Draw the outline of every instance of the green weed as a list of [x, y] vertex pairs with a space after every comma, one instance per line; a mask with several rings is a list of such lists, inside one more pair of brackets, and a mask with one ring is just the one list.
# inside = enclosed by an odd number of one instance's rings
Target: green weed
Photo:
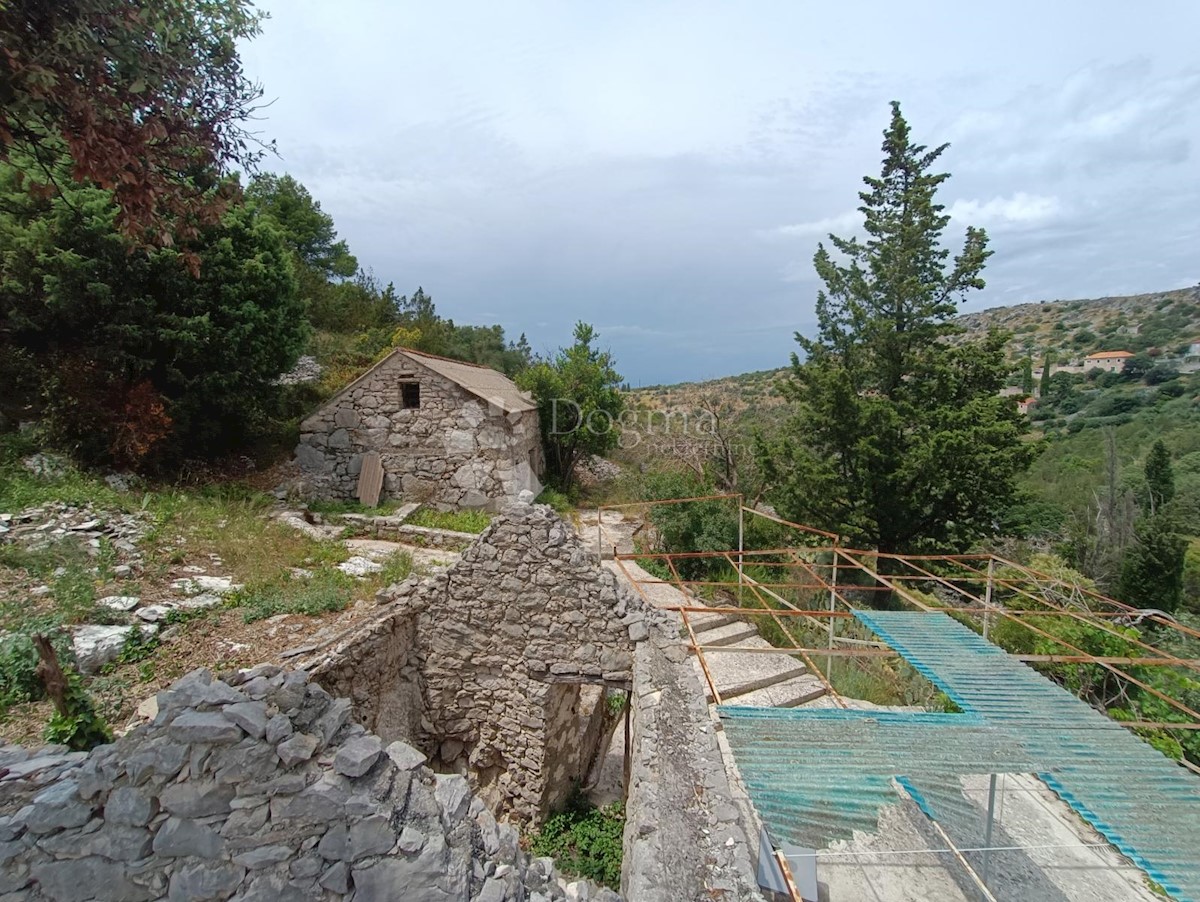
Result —
[[394, 553], [382, 562], [383, 570], [374, 575], [374, 581], [381, 586], [389, 586], [402, 581], [410, 575], [413, 569], [412, 555], [404, 551], [399, 551]]
[[615, 889], [620, 887], [624, 822], [624, 811], [621, 803], [614, 803], [603, 808], [597, 808], [577, 788], [568, 799], [563, 810], [551, 816], [545, 823], [540, 831], [531, 837], [531, 847], [535, 855], [552, 857], [560, 870], [569, 875], [582, 876]]
[[404, 521], [408, 524], [428, 528], [441, 529], [478, 534], [484, 531], [490, 524], [493, 515], [483, 511], [465, 511], [444, 512], [422, 507]]
[[230, 604], [241, 609], [244, 622], [249, 623], [280, 614], [298, 614], [313, 615], [344, 610], [350, 603], [353, 593], [353, 580], [349, 577], [333, 568], [322, 568], [304, 581], [279, 580], [248, 585], [232, 597]]

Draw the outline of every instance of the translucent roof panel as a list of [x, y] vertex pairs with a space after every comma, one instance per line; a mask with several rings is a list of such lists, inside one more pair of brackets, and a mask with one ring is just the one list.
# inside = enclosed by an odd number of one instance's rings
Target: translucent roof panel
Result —
[[950, 824], [972, 815], [963, 804], [960, 779], [967, 775], [1035, 773], [1100, 833], [1177, 899], [1200, 902], [1200, 779], [1076, 697], [943, 613], [862, 612], [855, 616], [956, 703], [962, 714], [821, 709], [783, 709], [722, 706], [718, 710], [742, 777], [773, 841], [820, 849], [856, 830], [875, 832], [880, 808], [897, 800], [893, 780], [898, 780], [932, 818]]

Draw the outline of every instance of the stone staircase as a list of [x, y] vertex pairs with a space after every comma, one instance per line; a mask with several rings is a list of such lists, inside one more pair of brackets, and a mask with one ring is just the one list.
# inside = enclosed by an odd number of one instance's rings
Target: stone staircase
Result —
[[[827, 692], [821, 681], [810, 673], [802, 661], [783, 653], [757, 652], [723, 652], [711, 650], [704, 653], [704, 659], [723, 704], [769, 707], [794, 707], [823, 697]], [[707, 646], [772, 649], [770, 643], [760, 637], [755, 627], [733, 614], [689, 614], [689, 622], [700, 646]], [[703, 681], [707, 692], [708, 683]]]
[[[706, 651], [704, 657], [723, 704], [769, 707], [792, 707], [816, 701], [827, 694], [823, 683], [809, 672], [801, 660], [782, 652], [771, 653], [772, 646], [759, 635], [756, 627], [736, 615], [693, 613], [687, 618], [701, 646], [761, 648], [764, 652], [732, 652]], [[639, 594], [657, 607], [704, 606], [703, 602], [669, 584], [658, 582], [633, 561], [625, 560], [620, 568], [611, 558], [612, 547], [623, 553], [633, 550], [632, 534], [637, 523], [614, 511], [605, 511], [599, 526], [597, 512], [583, 511], [576, 525], [583, 537], [594, 545], [607, 567], [628, 585], [627, 576], [642, 582]], [[697, 659], [695, 666], [711, 702], [712, 698]]]

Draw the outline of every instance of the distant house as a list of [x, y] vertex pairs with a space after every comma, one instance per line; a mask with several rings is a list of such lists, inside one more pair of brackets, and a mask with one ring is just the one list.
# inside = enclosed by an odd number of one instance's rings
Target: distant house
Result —
[[467, 508], [497, 510], [524, 490], [540, 493], [539, 476], [543, 469], [539, 420], [536, 402], [504, 375], [489, 368], [406, 349], [396, 349], [303, 421], [296, 458], [305, 477], [309, 494], [334, 499], [353, 499], [366, 453], [377, 452], [383, 471], [383, 490], [386, 497], [431, 503], [443, 509]]
[[1131, 352], [1123, 350], [1097, 352], [1086, 357], [1083, 366], [1084, 370], [1100, 369], [1106, 372], [1118, 373], [1122, 371], [1127, 361], [1135, 355]]
[[1032, 396], [1028, 396], [1018, 400], [1017, 405], [1018, 411], [1022, 414], [1027, 415], [1032, 407], [1038, 400]]
[[1200, 359], [1200, 337], [1189, 340], [1191, 341], [1185, 355], [1185, 359]]

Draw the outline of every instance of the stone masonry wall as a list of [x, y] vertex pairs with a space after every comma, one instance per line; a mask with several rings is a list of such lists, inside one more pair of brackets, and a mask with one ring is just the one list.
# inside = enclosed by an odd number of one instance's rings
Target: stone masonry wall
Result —
[[[84, 754], [53, 746], [35, 751], [0, 745], [0, 899], [65, 902], [166, 900], [170, 902], [312, 900], [467, 902], [544, 901], [565, 899], [548, 858], [530, 861], [519, 847], [517, 830], [496, 820], [460, 775], [435, 774], [411, 745], [385, 742], [349, 721], [350, 701], [332, 698], [302, 672], [262, 666], [219, 682], [206, 671], [194, 671], [158, 696], [158, 717], [114, 743]], [[615, 893], [584, 888], [584, 898], [614, 901]]]
[[[363, 705], [362, 722], [388, 737], [406, 738], [428, 753], [435, 768], [467, 774], [476, 790], [496, 813], [535, 823], [585, 774], [599, 734], [602, 687], [628, 688], [632, 679], [634, 649], [646, 636], [647, 608], [600, 565], [573, 530], [548, 507], [519, 502], [507, 508], [449, 570], [422, 582], [412, 579], [380, 594], [388, 609], [375, 623], [310, 662], [314, 677], [337, 692], [348, 691]], [[395, 662], [382, 670], [367, 660], [386, 648]], [[385, 697], [410, 699], [420, 694], [420, 716], [414, 716], [410, 703], [386, 702]], [[417, 722], [417, 734], [406, 733]]]
[[[541, 458], [540, 435], [537, 410], [508, 414], [420, 364], [416, 358], [396, 354], [303, 422], [296, 456], [309, 492], [320, 497], [346, 499], [353, 498], [364, 452], [378, 451], [385, 472], [384, 493], [389, 497], [432, 503], [443, 508], [480, 508], [495, 510], [524, 490], [541, 491], [537, 476]], [[420, 383], [420, 407], [402, 409], [400, 382], [414, 380]]]
[[626, 805], [622, 894], [640, 902], [722, 899], [728, 902], [763, 902], [754, 871], [757, 837], [735, 800], [697, 670], [679, 635], [681, 620], [658, 610], [647, 622], [649, 637], [635, 652], [630, 729], [632, 762]]

